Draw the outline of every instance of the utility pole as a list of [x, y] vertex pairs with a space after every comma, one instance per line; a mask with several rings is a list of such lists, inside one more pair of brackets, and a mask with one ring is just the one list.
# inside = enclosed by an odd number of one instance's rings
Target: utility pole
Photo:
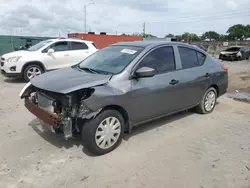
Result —
[[147, 23], [143, 22], [143, 36], [145, 36], [145, 28], [146, 24]]
[[92, 3], [91, 3], [84, 5], [84, 25], [85, 35], [87, 31], [86, 25], [86, 23], [87, 17], [86, 19], [87, 16], [86, 7], [90, 5], [95, 4], [94, 2]]

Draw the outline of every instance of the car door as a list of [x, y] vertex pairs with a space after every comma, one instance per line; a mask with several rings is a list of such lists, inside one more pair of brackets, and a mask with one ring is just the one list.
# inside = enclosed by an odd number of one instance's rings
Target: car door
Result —
[[[66, 41], [59, 41], [52, 44], [44, 50], [43, 51], [43, 57], [44, 55], [43, 63], [44, 63], [48, 70], [58, 69], [59, 68], [63, 68], [69, 66], [70, 56], [70, 52], [69, 43]], [[49, 49], [53, 49], [54, 51], [53, 53], [49, 54], [48, 51]]]
[[132, 112], [137, 113], [133, 120], [136, 123], [142, 122], [165, 114], [173, 112], [181, 108], [180, 94], [181, 92], [180, 88], [178, 84], [178, 79], [176, 76], [176, 62], [175, 57], [174, 50], [172, 46], [163, 46], [155, 49], [146, 55], [138, 65], [136, 66], [135, 70], [136, 70], [142, 67], [149, 67], [155, 69], [156, 75], [152, 77], [146, 78], [133, 79], [131, 82], [131, 100]]
[[71, 49], [70, 53], [71, 59], [70, 64], [73, 65], [78, 63], [83, 60], [88, 56], [90, 51], [89, 52], [89, 47], [83, 42], [77, 42], [73, 41], [75, 42], [70, 42], [70, 51]]
[[200, 102], [204, 94], [204, 93], [209, 86], [210, 84], [210, 79], [212, 75], [212, 68], [210, 63], [206, 61], [206, 55], [203, 53], [194, 49], [184, 46], [178, 46], [178, 51], [180, 52], [176, 55], [179, 55], [181, 62], [181, 68], [178, 72], [179, 84], [181, 88], [182, 92], [182, 96], [181, 96], [183, 108], [188, 108], [197, 104]]

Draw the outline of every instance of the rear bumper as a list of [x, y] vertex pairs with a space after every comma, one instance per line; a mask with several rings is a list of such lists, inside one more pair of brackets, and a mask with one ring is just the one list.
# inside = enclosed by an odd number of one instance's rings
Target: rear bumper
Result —
[[58, 116], [52, 113], [46, 111], [42, 109], [36, 105], [31, 102], [30, 99], [26, 98], [25, 101], [25, 107], [33, 114], [40, 119], [46, 123], [55, 127], [55, 128], [59, 128], [59, 127], [61, 123], [61, 122]]

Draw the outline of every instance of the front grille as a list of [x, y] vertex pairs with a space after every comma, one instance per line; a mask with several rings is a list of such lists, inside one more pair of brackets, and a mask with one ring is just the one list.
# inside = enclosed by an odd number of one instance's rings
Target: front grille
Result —
[[1, 62], [1, 66], [4, 66], [4, 62]]

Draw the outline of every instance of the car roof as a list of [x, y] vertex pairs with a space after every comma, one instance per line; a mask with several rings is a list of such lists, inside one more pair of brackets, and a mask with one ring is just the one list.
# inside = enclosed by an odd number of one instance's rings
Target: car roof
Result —
[[154, 47], [152, 46], [165, 45], [176, 45], [189, 46], [193, 46], [191, 45], [180, 42], [164, 41], [154, 41], [150, 40], [148, 41], [140, 41], [124, 42], [120, 42], [113, 44], [114, 46], [118, 45], [123, 46], [128, 46], [143, 47], [151, 46]]
[[57, 38], [53, 39], [47, 39], [53, 41], [53, 42], [58, 41], [65, 41], [76, 42], [80, 42], [93, 43], [92, 41], [84, 40], [80, 39], [66, 38]]

